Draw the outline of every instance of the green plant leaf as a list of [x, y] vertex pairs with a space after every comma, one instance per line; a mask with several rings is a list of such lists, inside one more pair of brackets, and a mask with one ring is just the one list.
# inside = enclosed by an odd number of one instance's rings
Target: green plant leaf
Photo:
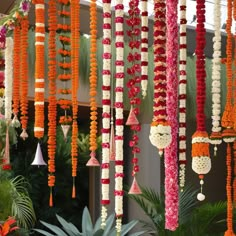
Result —
[[110, 232], [114, 222], [115, 216], [115, 214], [111, 214], [107, 219], [106, 222], [106, 226], [104, 230], [103, 236], [110, 236]]
[[35, 231], [43, 235], [48, 236], [56, 236], [46, 231], [39, 229], [32, 229]]
[[92, 236], [93, 230], [93, 226], [91, 218], [89, 211], [87, 207], [85, 207], [83, 212], [82, 221], [82, 230], [83, 236]]
[[55, 235], [62, 236], [68, 236], [66, 233], [57, 226], [47, 223], [43, 221], [40, 221], [41, 223], [55, 233], [57, 234]]
[[102, 229], [97, 230], [94, 234], [93, 232], [93, 236], [103, 236], [104, 230]]
[[136, 232], [129, 235], [132, 236], [136, 236], [143, 235], [148, 232], [146, 231], [139, 231], [141, 232]]
[[95, 233], [95, 232], [100, 230], [101, 228], [101, 217], [99, 217], [96, 221], [94, 226], [93, 233]]
[[131, 231], [138, 222], [137, 220], [132, 220], [132, 221], [126, 224], [122, 225], [121, 234], [121, 236], [125, 236], [129, 231]]

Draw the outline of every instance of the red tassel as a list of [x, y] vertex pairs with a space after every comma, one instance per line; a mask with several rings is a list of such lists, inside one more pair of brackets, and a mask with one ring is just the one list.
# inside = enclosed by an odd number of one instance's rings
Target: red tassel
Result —
[[129, 194], [133, 194], [137, 195], [138, 194], [142, 194], [142, 192], [137, 182], [135, 177], [134, 177], [131, 187], [129, 191]]
[[73, 183], [72, 192], [72, 198], [76, 198], [76, 192], [75, 185]]
[[126, 125], [138, 125], [139, 123], [139, 122], [134, 112], [134, 110], [132, 106], [128, 117], [128, 118], [126, 122]]
[[50, 190], [49, 204], [50, 207], [53, 207], [53, 201], [52, 190]]
[[114, 126], [112, 123], [111, 127], [110, 138], [110, 161], [115, 161], [115, 154], [116, 156], [115, 149], [115, 143], [114, 130]]

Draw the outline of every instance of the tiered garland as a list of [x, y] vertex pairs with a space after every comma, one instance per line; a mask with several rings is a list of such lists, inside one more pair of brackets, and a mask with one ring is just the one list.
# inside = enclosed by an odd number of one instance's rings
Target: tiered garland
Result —
[[51, 0], [47, 3], [49, 4], [48, 12], [49, 36], [48, 57], [49, 59], [48, 66], [49, 93], [48, 102], [49, 100], [48, 111], [48, 158], [49, 156], [48, 165], [48, 170], [49, 174], [48, 179], [48, 185], [50, 189], [49, 206], [53, 206], [53, 198], [52, 194], [53, 188], [55, 184], [55, 164], [56, 142], [56, 118], [55, 120], [57, 110], [56, 89], [56, 39], [57, 21], [57, 17], [56, 0]]
[[45, 9], [44, 0], [32, 0], [35, 5], [35, 40], [35, 100], [34, 104], [35, 108], [35, 116], [34, 133], [35, 137], [39, 139], [43, 137], [44, 133], [44, 88], [45, 78], [44, 80], [45, 74], [44, 75], [45, 66], [45, 62], [44, 58], [45, 54], [44, 50], [45, 32]]
[[123, 155], [124, 131], [124, 117], [123, 113], [124, 111], [123, 106], [118, 105], [123, 103], [124, 79], [125, 76], [124, 71], [124, 25], [124, 9], [123, 0], [115, 0], [115, 33], [116, 39], [115, 43], [116, 47], [116, 72], [115, 76], [116, 80], [115, 91], [115, 114], [116, 118], [115, 123], [115, 148], [116, 152], [115, 165], [115, 205], [116, 223], [116, 227], [117, 235], [120, 235], [122, 223], [123, 211], [123, 197], [124, 193], [123, 188], [123, 181], [124, 175], [123, 170], [124, 166]]
[[167, 12], [167, 43], [166, 50], [167, 54], [166, 65], [167, 69], [166, 73], [167, 79], [167, 113], [171, 127], [171, 133], [172, 139], [170, 144], [165, 150], [165, 228], [174, 231], [178, 226], [178, 206], [179, 202], [178, 195], [178, 175], [177, 152], [178, 152], [177, 143], [178, 123], [177, 119], [178, 101], [178, 22], [177, 10], [178, 4], [178, 0], [166, 0]]
[[181, 0], [180, 3], [180, 42], [179, 49], [180, 53], [179, 58], [179, 185], [182, 192], [185, 185], [185, 181], [186, 157], [186, 138], [187, 140], [186, 133], [186, 96], [187, 76], [186, 71], [187, 57], [186, 26], [187, 28], [186, 11], [186, 0]]
[[107, 214], [107, 205], [110, 204], [109, 193], [109, 186], [110, 182], [109, 173], [110, 163], [109, 165], [110, 155], [110, 132], [111, 110], [111, 56], [112, 58], [111, 49], [111, 0], [103, 0], [103, 42], [102, 40], [103, 46], [103, 58], [102, 89], [102, 145], [102, 149], [101, 182], [101, 205], [102, 203], [101, 212], [101, 227], [105, 228], [106, 224]]
[[[140, 153], [140, 149], [138, 146], [139, 137], [138, 136], [138, 132], [142, 129], [136, 116], [140, 114], [140, 107], [141, 99], [139, 98], [141, 77], [140, 75], [141, 69], [140, 58], [141, 60], [140, 49], [141, 42], [140, 39], [140, 32], [141, 34], [140, 25], [141, 21], [140, 16], [140, 11], [138, 7], [139, 3], [139, 0], [130, 0], [129, 5], [128, 18], [126, 22], [130, 29], [126, 31], [129, 38], [129, 47], [130, 51], [128, 55], [127, 59], [131, 66], [127, 68], [127, 73], [129, 77], [129, 81], [127, 82], [128, 92], [128, 96], [130, 100], [131, 107], [129, 116], [127, 120], [126, 125], [130, 125], [130, 127], [133, 132], [132, 138], [129, 143], [130, 148], [131, 146], [133, 157], [132, 161], [133, 165], [132, 176], [134, 177], [133, 182], [131, 188], [129, 192], [131, 194], [140, 194], [141, 192], [137, 184], [136, 179], [136, 175], [139, 171], [138, 157], [136, 156]], [[116, 106], [119, 106], [123, 108], [123, 103], [116, 103]]]
[[212, 132], [210, 136], [210, 141], [214, 146], [214, 155], [216, 155], [217, 149], [217, 145], [218, 145], [222, 143], [221, 127], [220, 125], [221, 103], [220, 101], [221, 97], [220, 90], [221, 92], [221, 77], [220, 73], [221, 69], [221, 9], [220, 0], [216, 0], [214, 6], [214, 20], [215, 24], [214, 25], [215, 29], [213, 41], [213, 49], [212, 72]]
[[29, 25], [28, 16], [26, 16], [22, 19], [21, 24], [21, 52], [20, 57], [21, 55], [21, 60], [20, 83], [20, 101], [21, 117], [20, 117], [22, 128], [21, 138], [24, 140], [28, 137], [28, 135], [26, 131], [28, 123], [28, 31]]
[[147, 93], [148, 79], [148, 29], [149, 31], [148, 24], [148, 10], [147, 8], [148, 4], [148, 0], [141, 0], [141, 43], [141, 84], [142, 94], [143, 98], [145, 98]]
[[[236, 130], [236, 102], [235, 104], [236, 98], [236, 64], [236, 27], [235, 25], [234, 40], [234, 130]], [[234, 208], [236, 208], [236, 141], [235, 139], [233, 148], [234, 152], [234, 172], [233, 189], [233, 198]], [[233, 8], [233, 17], [235, 22], [236, 22], [236, 1], [234, 1]]]
[[76, 0], [71, 0], [71, 29], [73, 29], [71, 33], [71, 63], [72, 85], [72, 116], [73, 120], [72, 127], [72, 140], [71, 147], [72, 169], [73, 184], [72, 193], [72, 198], [76, 198], [75, 180], [76, 175], [77, 177], [78, 153], [77, 147], [78, 127], [77, 119], [78, 115], [78, 100], [77, 96], [79, 84], [79, 44], [80, 36], [79, 38], [80, 24], [79, 18], [80, 14], [80, 1]]
[[90, 79], [89, 77], [90, 83], [90, 151], [91, 151], [90, 155], [91, 157], [87, 164], [89, 166], [99, 166], [99, 163], [96, 158], [97, 142], [97, 104], [96, 100], [97, 90], [96, 92], [97, 86], [97, 61], [96, 57], [97, 53], [97, 9], [96, 0], [91, 0], [90, 5]]
[[70, 23], [69, 21], [67, 25], [65, 22], [70, 18], [70, 1], [68, 0], [59, 0], [60, 5], [61, 9], [58, 13], [59, 17], [63, 21], [58, 24], [58, 29], [60, 33], [59, 40], [60, 38], [61, 46], [62, 46], [58, 51], [61, 57], [61, 59], [59, 63], [60, 71], [58, 78], [61, 82], [62, 89], [58, 89], [58, 93], [59, 93], [61, 97], [60, 97], [58, 102], [60, 106], [64, 113], [64, 115], [60, 116], [59, 122], [61, 126], [64, 135], [65, 141], [67, 138], [67, 134], [70, 128], [70, 126], [72, 122], [72, 118], [70, 114], [71, 104], [71, 98], [70, 100], [71, 92], [71, 63], [70, 58], [71, 54], [70, 41], [70, 36], [71, 28]]
[[169, 145], [171, 141], [171, 128], [169, 122], [167, 121], [166, 102], [167, 85], [166, 82], [166, 6], [164, 0], [154, 0], [154, 40], [153, 44], [154, 52], [154, 87], [153, 110], [153, 116], [151, 125], [149, 138], [152, 144], [159, 149], [159, 154], [162, 155], [163, 153], [163, 149]]

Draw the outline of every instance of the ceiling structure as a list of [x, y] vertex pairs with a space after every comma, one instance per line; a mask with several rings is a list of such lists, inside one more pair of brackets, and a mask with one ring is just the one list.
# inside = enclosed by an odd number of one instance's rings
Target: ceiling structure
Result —
[[[189, 55], [194, 55], [195, 47], [195, 39], [196, 35], [195, 31], [196, 21], [196, 1], [192, 0], [187, 0], [187, 46], [188, 46], [187, 50]], [[212, 41], [214, 25], [214, 0], [206, 0], [206, 22], [205, 26], [207, 30], [206, 39], [207, 45], [206, 43], [205, 53], [207, 57], [212, 57], [213, 49], [212, 45]], [[88, 34], [89, 36], [89, 0], [80, 0], [81, 4], [81, 19], [83, 19], [81, 26], [81, 33]], [[225, 56], [225, 47], [226, 41], [225, 26], [227, 15], [227, 0], [221, 0], [221, 10], [222, 14], [221, 18], [222, 34], [222, 55]], [[2, 14], [8, 14], [15, 4], [15, 0], [1, 0], [0, 7], [0, 19]], [[98, 30], [98, 37], [102, 37], [102, 0], [97, 0], [98, 8]], [[153, 1], [148, 0], [149, 22], [150, 35], [152, 35], [153, 25]], [[30, 20], [30, 24], [34, 26], [34, 9], [32, 6], [29, 14]], [[125, 11], [128, 11], [128, 0], [124, 1]], [[150, 37], [149, 43], [151, 47], [152, 41], [152, 37]]]

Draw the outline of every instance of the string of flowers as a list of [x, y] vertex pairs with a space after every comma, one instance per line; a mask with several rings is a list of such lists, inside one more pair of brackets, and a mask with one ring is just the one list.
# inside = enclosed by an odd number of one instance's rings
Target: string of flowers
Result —
[[101, 182], [101, 228], [105, 228], [106, 224], [107, 214], [107, 207], [110, 203], [109, 194], [109, 186], [110, 182], [109, 173], [110, 163], [109, 165], [110, 155], [110, 132], [111, 110], [111, 56], [112, 58], [111, 49], [111, 0], [103, 0], [103, 41], [102, 39], [103, 47], [103, 58], [102, 87], [102, 149]]
[[97, 90], [96, 92], [97, 86], [97, 61], [96, 57], [97, 47], [97, 9], [96, 0], [91, 0], [90, 5], [90, 78], [89, 76], [90, 84], [90, 151], [90, 155], [91, 157], [87, 164], [87, 166], [99, 166], [99, 163], [95, 156], [96, 156], [97, 144], [97, 104], [96, 100]]
[[49, 87], [49, 91], [48, 102], [49, 100], [48, 109], [48, 142], [47, 140], [48, 146], [48, 170], [49, 174], [48, 179], [48, 185], [50, 189], [49, 206], [52, 207], [53, 205], [53, 188], [55, 185], [55, 164], [56, 142], [56, 118], [55, 120], [57, 110], [56, 87], [56, 41], [57, 19], [57, 15], [56, 0], [49, 0], [48, 16], [49, 36], [48, 55], [49, 59], [48, 64], [48, 73]]
[[124, 130], [124, 117], [123, 113], [124, 111], [123, 106], [118, 105], [123, 103], [124, 81], [124, 75], [125, 77], [124, 70], [124, 9], [123, 0], [115, 0], [115, 33], [116, 59], [115, 63], [116, 67], [115, 79], [116, 77], [115, 92], [115, 143], [116, 156], [115, 161], [115, 203], [116, 225], [116, 231], [119, 236], [121, 232], [123, 212], [123, 197], [124, 193], [123, 188], [123, 181], [124, 175], [123, 170], [124, 166], [123, 155]]
[[178, 178], [177, 149], [177, 144], [178, 122], [177, 118], [178, 102], [178, 15], [177, 17], [178, 0], [166, 0], [167, 14], [167, 36], [166, 63], [167, 71], [166, 69], [167, 83], [167, 113], [171, 127], [171, 133], [172, 139], [170, 144], [165, 150], [165, 228], [174, 231], [178, 226]]
[[21, 92], [20, 97], [20, 103], [21, 117], [20, 117], [22, 128], [22, 132], [20, 136], [24, 141], [28, 136], [28, 135], [26, 131], [28, 122], [28, 31], [29, 25], [28, 16], [26, 16], [22, 19], [21, 24], [21, 60], [20, 83], [20, 88]]
[[35, 137], [39, 139], [43, 137], [44, 133], [44, 85], [45, 81], [44, 76], [45, 76], [44, 71], [45, 66], [44, 63], [44, 58], [45, 52], [44, 52], [45, 30], [45, 20], [44, 15], [45, 17], [45, 11], [44, 0], [32, 0], [35, 5], [35, 40], [35, 100], [34, 104], [35, 108], [35, 116], [34, 133]]
[[154, 85], [153, 112], [153, 116], [151, 125], [149, 138], [152, 144], [159, 149], [159, 154], [162, 155], [163, 153], [163, 149], [169, 145], [171, 141], [171, 128], [169, 123], [167, 119], [166, 104], [166, 95], [167, 91], [166, 78], [166, 5], [164, 0], [155, 0], [154, 3], [154, 39], [153, 43], [154, 55], [154, 77], [153, 81]]
[[179, 32], [180, 32], [179, 59], [179, 184], [181, 191], [183, 191], [185, 184], [185, 179], [186, 161], [187, 163], [186, 156], [186, 138], [187, 140], [186, 133], [186, 99], [187, 95], [186, 94], [187, 76], [186, 71], [187, 57], [186, 29], [187, 25], [186, 12], [186, 0], [181, 0], [180, 3], [180, 27]]
[[222, 139], [220, 121], [221, 105], [220, 101], [221, 95], [220, 93], [221, 89], [220, 73], [221, 69], [221, 8], [220, 1], [216, 0], [214, 4], [214, 28], [213, 49], [212, 70], [212, 132], [210, 136], [210, 141], [214, 146], [214, 155], [216, 155], [217, 149], [217, 145], [221, 144], [222, 143]]
[[79, 84], [79, 41], [80, 23], [79, 19], [80, 15], [80, 1], [76, 0], [71, 0], [71, 28], [73, 29], [71, 33], [71, 63], [72, 85], [72, 116], [73, 120], [72, 127], [72, 138], [71, 147], [72, 169], [73, 184], [72, 191], [72, 198], [76, 198], [75, 180], [76, 175], [77, 177], [78, 153], [77, 148], [78, 126], [77, 122], [78, 112], [78, 100], [77, 96]]
[[148, 29], [149, 31], [148, 24], [148, 7], [147, 9], [148, 4], [148, 0], [141, 0], [141, 43], [141, 82], [142, 94], [143, 98], [145, 98], [147, 93], [148, 79]]
[[12, 105], [14, 117], [12, 123], [15, 119], [16, 123], [18, 121], [18, 117], [17, 116], [19, 112], [20, 98], [20, 67], [21, 67], [19, 62], [21, 61], [21, 32], [20, 25], [17, 25], [14, 30], [13, 37], [14, 42], [13, 57], [13, 69], [14, 67], [13, 73], [13, 77], [14, 81], [13, 86], [13, 98], [12, 96], [13, 101], [13, 105]]
[[61, 10], [57, 12], [59, 16], [62, 21], [57, 26], [60, 33], [59, 38], [61, 43], [61, 47], [58, 52], [61, 58], [58, 64], [60, 69], [60, 73], [58, 78], [61, 82], [62, 89], [58, 89], [58, 94], [60, 94], [60, 98], [58, 102], [62, 110], [64, 110], [64, 115], [60, 116], [59, 123], [61, 126], [65, 140], [67, 139], [67, 135], [70, 128], [72, 122], [72, 118], [70, 114], [71, 104], [72, 106], [70, 97], [72, 92], [70, 88], [71, 86], [71, 63], [70, 59], [71, 55], [71, 51], [70, 32], [71, 26], [69, 21], [70, 17], [70, 0], [59, 0], [60, 8]]
[[[137, 157], [140, 152], [140, 148], [138, 146], [139, 136], [138, 138], [138, 133], [141, 129], [141, 126], [136, 116], [140, 114], [140, 107], [141, 99], [139, 98], [141, 77], [140, 73], [141, 69], [140, 58], [141, 60], [140, 49], [141, 44], [140, 37], [140, 32], [141, 34], [140, 25], [141, 21], [140, 17], [139, 0], [130, 0], [129, 5], [128, 17], [126, 21], [128, 27], [127, 34], [129, 38], [129, 53], [127, 59], [130, 65], [127, 69], [127, 73], [129, 77], [127, 84], [128, 92], [128, 96], [130, 100], [131, 107], [129, 115], [125, 125], [130, 125], [130, 128], [133, 132], [131, 140], [129, 141], [129, 145], [132, 150], [133, 157], [132, 159], [133, 167], [132, 174], [133, 178], [133, 182], [130, 189], [129, 194], [140, 194], [141, 192], [138, 185], [136, 180], [136, 176], [139, 171], [138, 157]], [[123, 103], [117, 103], [116, 106], [123, 106]]]
[[205, 29], [204, 25], [205, 21], [205, 0], [197, 0], [197, 12], [196, 17], [197, 15], [196, 38], [196, 69], [197, 91], [196, 97], [197, 109], [197, 113], [196, 117], [197, 129], [192, 137], [192, 167], [193, 171], [197, 173], [199, 176], [201, 188], [201, 192], [197, 196], [198, 200], [202, 202], [205, 198], [205, 196], [202, 192], [202, 187], [204, 183], [203, 179], [205, 174], [209, 172], [211, 168], [211, 162], [209, 150], [209, 144], [210, 140], [206, 131], [205, 122], [205, 117], [204, 108], [206, 97], [206, 86], [205, 79], [206, 81], [205, 61], [204, 48], [206, 43], [205, 36]]

